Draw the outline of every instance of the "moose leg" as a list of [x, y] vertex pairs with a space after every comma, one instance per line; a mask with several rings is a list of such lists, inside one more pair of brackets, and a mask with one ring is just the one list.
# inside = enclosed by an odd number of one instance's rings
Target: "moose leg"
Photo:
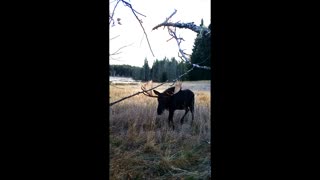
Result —
[[183, 123], [183, 120], [186, 115], [189, 111], [188, 107], [187, 109], [186, 107], [185, 113], [181, 119], [180, 121], [182, 126]]
[[190, 109], [192, 116], [192, 123], [193, 125], [194, 115], [194, 106], [191, 106]]
[[174, 111], [170, 110], [169, 111], [169, 116], [168, 121], [169, 127], [171, 122], [172, 123], [172, 127], [174, 131], [174, 126], [173, 119]]

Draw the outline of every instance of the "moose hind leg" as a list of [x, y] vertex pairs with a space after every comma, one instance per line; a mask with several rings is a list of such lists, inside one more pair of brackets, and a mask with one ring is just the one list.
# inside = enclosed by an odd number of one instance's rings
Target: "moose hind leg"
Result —
[[193, 125], [194, 115], [194, 106], [191, 106], [190, 109], [192, 116], [192, 123]]
[[183, 124], [183, 120], [186, 115], [189, 111], [188, 107], [185, 111], [185, 113], [181, 119], [180, 121], [181, 125]]
[[174, 126], [173, 119], [174, 111], [169, 111], [169, 115], [168, 122], [170, 128], [170, 124], [172, 124], [172, 127], [174, 131]]

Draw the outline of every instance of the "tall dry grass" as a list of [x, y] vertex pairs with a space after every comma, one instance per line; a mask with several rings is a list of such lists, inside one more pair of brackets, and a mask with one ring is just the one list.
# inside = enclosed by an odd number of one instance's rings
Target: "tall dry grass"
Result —
[[[174, 115], [175, 131], [168, 127], [168, 111], [158, 117], [156, 113], [157, 103], [157, 99], [148, 97], [141, 94], [138, 95], [114, 105], [110, 109], [110, 137], [110, 179], [175, 179], [179, 178], [188, 179], [207, 179], [211, 177], [210, 166], [210, 161], [211, 157], [210, 150], [210, 145], [204, 142], [210, 140], [210, 125], [211, 121], [210, 100], [210, 91], [194, 91], [195, 95], [195, 112], [193, 124], [191, 127], [191, 112], [185, 118], [184, 124], [180, 126], [180, 120], [185, 111], [177, 110]], [[140, 91], [140, 85], [123, 85], [120, 89], [114, 86], [110, 86], [110, 102], [117, 100]]]

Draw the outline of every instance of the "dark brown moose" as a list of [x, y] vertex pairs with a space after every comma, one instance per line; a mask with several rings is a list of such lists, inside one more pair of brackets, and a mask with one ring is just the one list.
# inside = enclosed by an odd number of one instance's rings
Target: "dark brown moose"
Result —
[[183, 116], [180, 121], [181, 124], [183, 124], [183, 120], [186, 115], [190, 110], [192, 114], [192, 122], [193, 124], [194, 114], [194, 93], [190, 90], [188, 89], [182, 90], [181, 86], [182, 82], [176, 82], [175, 87], [172, 87], [167, 89], [163, 92], [161, 93], [155, 90], [153, 90], [153, 91], [156, 95], [156, 96], [152, 94], [152, 90], [148, 92], [146, 89], [146, 85], [152, 83], [152, 81], [151, 81], [141, 86], [142, 90], [147, 91], [143, 92], [143, 94], [149, 97], [154, 97], [158, 99], [157, 115], [161, 115], [164, 111], [164, 110], [168, 110], [169, 112], [168, 123], [170, 127], [170, 122], [172, 125], [173, 131], [174, 129], [173, 117], [175, 109], [176, 110], [185, 110], [185, 114]]

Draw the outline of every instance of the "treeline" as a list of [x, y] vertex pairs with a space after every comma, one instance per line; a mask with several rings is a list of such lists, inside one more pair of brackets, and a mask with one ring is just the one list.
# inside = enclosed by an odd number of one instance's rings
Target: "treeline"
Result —
[[113, 76], [128, 77], [133, 77], [133, 72], [139, 71], [141, 68], [133, 66], [127, 65], [110, 65], [109, 72], [109, 76]]
[[[178, 62], [174, 57], [169, 60], [168, 58], [164, 58], [163, 60], [155, 60], [151, 68], [149, 66], [147, 58], [146, 60], [145, 58], [143, 67], [138, 67], [127, 65], [110, 65], [110, 71], [108, 75], [113, 76], [131, 77], [135, 80], [147, 81], [152, 80], [155, 82], [163, 82], [167, 80], [171, 80], [175, 79], [179, 76], [187, 71], [187, 64], [183, 62]], [[181, 78], [181, 80], [188, 80], [188, 76], [187, 75]]]

